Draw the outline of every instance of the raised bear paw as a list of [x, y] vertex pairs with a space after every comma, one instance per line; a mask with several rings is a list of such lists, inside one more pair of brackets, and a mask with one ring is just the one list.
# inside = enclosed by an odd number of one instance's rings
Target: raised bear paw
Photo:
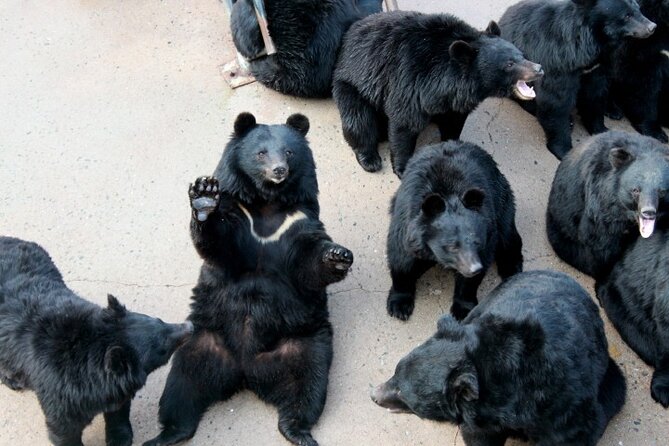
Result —
[[389, 315], [398, 319], [405, 321], [409, 319], [413, 312], [415, 304], [415, 298], [412, 294], [396, 292], [392, 288], [387, 299], [387, 311]]
[[331, 270], [343, 272], [347, 272], [352, 264], [353, 262], [353, 253], [349, 250], [339, 245], [333, 245], [324, 252], [323, 257], [323, 263]]
[[364, 152], [360, 152], [356, 151], [355, 153], [357, 161], [364, 170], [368, 172], [376, 172], [382, 169], [382, 160], [378, 152], [374, 151]]
[[454, 318], [459, 321], [462, 321], [476, 305], [475, 303], [467, 302], [454, 301], [451, 307], [450, 311]]
[[665, 370], [661, 371], [656, 370], [653, 376], [651, 383], [651, 395], [654, 400], [660, 404], [665, 408], [669, 408], [669, 371]]
[[194, 218], [203, 223], [208, 217], [218, 206], [220, 199], [220, 193], [218, 180], [214, 178], [205, 176], [199, 178], [189, 186], [189, 195]]

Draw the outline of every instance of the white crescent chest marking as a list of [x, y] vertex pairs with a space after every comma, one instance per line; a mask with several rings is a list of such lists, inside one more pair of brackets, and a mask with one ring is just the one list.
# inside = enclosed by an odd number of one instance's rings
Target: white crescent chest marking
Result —
[[669, 57], [669, 50], [661, 50], [660, 53], [667, 57], [668, 59]]
[[250, 212], [240, 203], [237, 204], [249, 221], [251, 234], [256, 240], [262, 244], [278, 241], [283, 234], [289, 230], [292, 225], [299, 221], [308, 218], [302, 211], [297, 211], [291, 214], [287, 214], [283, 222], [272, 235], [268, 237], [264, 237], [257, 234], [254, 229], [253, 218]]

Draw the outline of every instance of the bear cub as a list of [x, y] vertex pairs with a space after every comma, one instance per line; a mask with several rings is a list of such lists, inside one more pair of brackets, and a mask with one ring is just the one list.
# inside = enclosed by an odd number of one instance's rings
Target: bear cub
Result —
[[242, 113], [236, 118], [233, 135], [213, 176], [200, 178], [190, 187], [189, 196], [192, 210], [191, 235], [196, 249], [204, 261], [193, 295], [189, 319], [195, 325], [195, 335], [175, 355], [160, 402], [161, 434], [146, 445], [164, 445], [177, 443], [193, 436], [203, 414], [212, 403], [228, 399], [239, 390], [249, 389], [264, 401], [277, 407], [279, 414], [278, 429], [288, 441], [301, 446], [317, 446], [310, 432], [323, 411], [333, 350], [331, 325], [328, 319], [326, 287], [345, 278], [353, 260], [353, 253], [331, 240], [319, 219], [318, 188], [312, 153], [305, 138], [309, 128], [309, 120], [301, 114], [290, 115], [285, 125], [260, 125], [250, 113]]
[[629, 248], [607, 277], [597, 282], [596, 288], [597, 296], [607, 315], [625, 342], [649, 365], [655, 368], [651, 383], [651, 397], [664, 407], [669, 409], [669, 275], [669, 233], [661, 231], [650, 239], [640, 238]]
[[459, 324], [449, 314], [439, 320], [436, 334], [411, 352], [397, 364], [393, 378], [372, 391], [372, 399], [379, 405], [395, 412], [412, 413], [422, 418], [459, 424], [466, 446], [504, 445], [507, 439], [513, 437], [528, 439], [534, 444], [595, 446], [610, 420], [621, 408], [625, 401], [626, 383], [620, 369], [609, 356], [603, 322], [592, 299], [578, 283], [565, 274], [549, 271], [532, 271], [516, 275], [496, 288]]
[[501, 36], [517, 46], [527, 57], [542, 64], [546, 75], [535, 84], [536, 100], [531, 103], [520, 103], [526, 110], [535, 114], [545, 133], [547, 147], [558, 159], [562, 159], [572, 147], [571, 132], [571, 114], [577, 104], [585, 127], [592, 134], [606, 131], [604, 124], [608, 86], [608, 80], [603, 67], [612, 50], [622, 43], [624, 38], [646, 38], [652, 34], [656, 26], [642, 14], [635, 0], [524, 0], [509, 7], [500, 19]]
[[388, 261], [392, 282], [387, 301], [388, 314], [406, 321], [413, 312], [417, 280], [430, 268], [436, 265], [455, 270], [456, 278], [451, 314], [462, 320], [477, 303], [477, 290], [488, 268], [496, 261], [499, 274], [504, 280], [522, 270], [522, 240], [516, 228], [514, 196], [509, 184], [490, 155], [478, 146], [461, 141], [451, 141], [424, 147], [410, 160], [399, 188], [391, 203], [391, 219], [387, 242]]
[[353, 150], [358, 162], [365, 171], [375, 172], [381, 169], [382, 160], [378, 153], [378, 142], [388, 138], [393, 170], [401, 178], [408, 160], [414, 152], [418, 135], [433, 121], [438, 125], [442, 140], [458, 139], [468, 115], [487, 97], [504, 97], [513, 95], [526, 100], [534, 98], [534, 91], [525, 83], [539, 79], [543, 74], [541, 66], [526, 60], [515, 46], [499, 37], [500, 29], [493, 21], [484, 32], [478, 31], [458, 18], [447, 14], [431, 15], [414, 12], [394, 11], [367, 17], [353, 24], [343, 40], [333, 80], [333, 95], [341, 116], [344, 137]]
[[82, 431], [98, 413], [104, 413], [107, 446], [131, 446], [133, 434], [129, 417], [131, 401], [135, 393], [143, 387], [150, 373], [167, 362], [175, 350], [190, 337], [193, 331], [192, 323], [168, 324], [158, 319], [126, 310], [113, 296], [109, 295], [107, 308], [102, 308], [79, 297], [67, 288], [60, 273], [45, 250], [35, 243], [7, 237], [0, 237], [0, 361], [0, 380], [13, 390], [31, 389], [35, 392], [45, 416], [50, 441], [57, 446], [80, 446]]
[[557, 169], [549, 196], [546, 220], [546, 227], [548, 239], [557, 255], [564, 261], [580, 271], [597, 279], [606, 274], [627, 246], [640, 235], [646, 239], [653, 234], [656, 224], [666, 227], [666, 214], [669, 209], [669, 197], [665, 194], [669, 188], [669, 148], [649, 137], [620, 131], [611, 131], [590, 138], [580, 147], [570, 152]]
[[234, 43], [240, 54], [248, 60], [251, 72], [261, 84], [285, 94], [306, 97], [330, 97], [332, 89], [332, 77], [342, 37], [351, 24], [363, 17], [382, 11], [381, 0], [282, 0], [264, 0], [269, 32], [276, 46], [277, 53], [267, 56], [252, 0], [234, 0], [231, 15], [231, 29]]

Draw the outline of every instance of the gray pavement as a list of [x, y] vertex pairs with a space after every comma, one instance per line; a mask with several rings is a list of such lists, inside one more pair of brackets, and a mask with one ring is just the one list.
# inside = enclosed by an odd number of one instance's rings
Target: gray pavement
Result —
[[[129, 308], [179, 322], [187, 316], [191, 288], [196, 282], [200, 261], [189, 240], [187, 186], [196, 176], [212, 173], [239, 111], [251, 111], [264, 123], [282, 122], [293, 112], [303, 112], [312, 122], [309, 138], [318, 166], [322, 219], [333, 239], [354, 251], [356, 260], [348, 279], [330, 288], [331, 320], [335, 330], [335, 359], [331, 370], [327, 406], [313, 433], [321, 445], [463, 445], [456, 427], [405, 415], [393, 415], [372, 404], [369, 389], [391, 376], [398, 359], [434, 332], [437, 317], [449, 309], [453, 277], [435, 269], [421, 279], [415, 315], [406, 324], [385, 315], [385, 297], [391, 281], [384, 261], [388, 203], [399, 182], [391, 172], [386, 149], [383, 172], [371, 175], [361, 170], [342, 137], [337, 109], [332, 100], [304, 100], [284, 96], [254, 84], [233, 91], [223, 82], [218, 66], [233, 58], [226, 12], [218, 0], [54, 0], [50, 1], [4, 0], [0, 4], [0, 198], [0, 233], [39, 242], [49, 251], [69, 286], [81, 295], [102, 305], [108, 292], [117, 295]], [[557, 260], [544, 236], [544, 210], [557, 162], [544, 147], [543, 132], [534, 119], [509, 100], [488, 100], [469, 117], [462, 138], [481, 145], [494, 156], [516, 192], [518, 228], [524, 241], [525, 269], [551, 268], [571, 273], [592, 293], [592, 281]], [[623, 369], [629, 385], [627, 404], [610, 425], [600, 444], [608, 446], [657, 446], [669, 444], [669, 413], [653, 402], [649, 394], [650, 371], [607, 326], [611, 353]], [[247, 391], [209, 409], [190, 445], [286, 445], [276, 428], [276, 411]], [[16, 393], [0, 385], [0, 445], [47, 445], [46, 429], [38, 402], [31, 392]], [[514, 0], [465, 1], [403, 0], [399, 7], [429, 12], [450, 11], [481, 29]], [[131, 417], [137, 445], [158, 433], [157, 406], [168, 367], [155, 372], [134, 401]], [[104, 445], [104, 424], [99, 416], [84, 433], [85, 445]], [[481, 295], [493, 288], [500, 280], [492, 271], [482, 284]], [[420, 144], [437, 141], [436, 128], [429, 127], [420, 138]], [[585, 133], [577, 122], [574, 140], [584, 140]], [[628, 128], [625, 123], [609, 123], [612, 127]]]

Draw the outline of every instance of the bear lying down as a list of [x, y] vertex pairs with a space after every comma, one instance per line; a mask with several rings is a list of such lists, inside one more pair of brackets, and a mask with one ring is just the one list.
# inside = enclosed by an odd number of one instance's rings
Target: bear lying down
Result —
[[550, 271], [534, 271], [517, 274], [499, 286], [459, 324], [448, 314], [439, 321], [437, 333], [402, 359], [397, 366], [393, 377], [373, 391], [372, 398], [376, 403], [393, 411], [413, 413], [422, 418], [459, 423], [466, 445], [503, 445], [508, 437], [524, 438], [541, 445], [595, 445], [603, 433], [609, 420], [619, 411], [625, 400], [626, 386], [621, 371], [608, 355], [603, 323], [593, 302], [580, 285], [564, 274]]
[[29, 389], [34, 390], [45, 415], [50, 441], [57, 446], [80, 446], [82, 431], [98, 413], [104, 413], [107, 445], [128, 446], [132, 444], [133, 433], [129, 418], [131, 401], [135, 393], [145, 384], [148, 374], [168, 361], [173, 352], [191, 336], [193, 324], [166, 324], [159, 319], [128, 311], [111, 295], [108, 308], [101, 308], [78, 297], [65, 286], [61, 275], [44, 249], [36, 244], [9, 237], [0, 237], [0, 355], [0, 380], [14, 390]]

